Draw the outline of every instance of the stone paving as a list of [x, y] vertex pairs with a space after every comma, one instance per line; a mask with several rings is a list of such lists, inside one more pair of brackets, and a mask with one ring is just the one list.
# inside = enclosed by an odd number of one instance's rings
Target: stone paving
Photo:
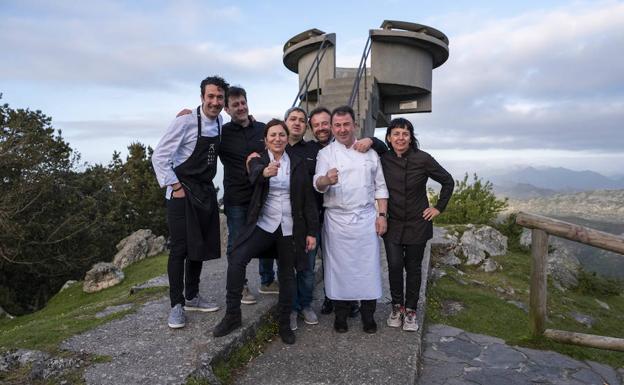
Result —
[[423, 369], [418, 383], [422, 385], [447, 385], [470, 384], [489, 385], [542, 384], [565, 385], [617, 385], [622, 384], [622, 375], [609, 366], [589, 361], [579, 361], [558, 353], [506, 345], [503, 340], [493, 337], [466, 332], [460, 329], [442, 325], [428, 325], [425, 337], [422, 359]]
[[[145, 304], [136, 313], [130, 314], [94, 329], [73, 337], [62, 343], [61, 347], [68, 350], [108, 356], [112, 359], [108, 362], [98, 363], [87, 368], [84, 377], [88, 385], [148, 384], [153, 385], [184, 384], [189, 375], [197, 373], [215, 382], [210, 367], [213, 358], [227, 354], [230, 350], [241, 344], [262, 322], [262, 318], [275, 306], [277, 295], [258, 295], [258, 304], [249, 306], [243, 305], [243, 326], [229, 336], [217, 339], [212, 336], [212, 331], [217, 322], [223, 317], [225, 310], [225, 282], [226, 258], [204, 262], [200, 286], [201, 293], [215, 301], [222, 307], [220, 311], [212, 313], [186, 312], [187, 322], [185, 328], [173, 330], [167, 326], [167, 318], [170, 307], [168, 296]], [[247, 277], [252, 290], [257, 289], [259, 280], [257, 260], [253, 260], [248, 267]]]

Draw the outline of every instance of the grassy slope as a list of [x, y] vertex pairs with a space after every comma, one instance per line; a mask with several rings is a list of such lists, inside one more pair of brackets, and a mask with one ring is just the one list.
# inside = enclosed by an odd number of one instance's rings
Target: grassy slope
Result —
[[[166, 288], [155, 288], [143, 290], [134, 295], [130, 296], [129, 291], [132, 286], [142, 283], [166, 272], [167, 258], [165, 254], [145, 259], [130, 266], [124, 270], [125, 278], [121, 284], [96, 293], [88, 294], [83, 292], [81, 282], [75, 284], [53, 297], [43, 309], [34, 313], [12, 319], [0, 319], [0, 350], [19, 348], [25, 348], [56, 352], [59, 343], [71, 336], [85, 331], [136, 310], [136, 305], [160, 296], [165, 292]], [[96, 313], [103, 310], [109, 306], [117, 305], [131, 303], [135, 304], [131, 310], [118, 313], [99, 319], [94, 317]]]
[[[534, 339], [530, 337], [528, 315], [522, 310], [506, 301], [515, 300], [528, 304], [528, 297], [530, 266], [530, 254], [523, 252], [509, 252], [506, 256], [493, 258], [504, 268], [494, 273], [486, 273], [473, 268], [463, 267], [465, 275], [461, 275], [452, 269], [446, 269], [449, 274], [431, 285], [429, 291], [427, 316], [428, 322], [448, 324], [472, 332], [499, 337], [511, 344], [540, 349], [553, 350], [578, 359], [586, 359], [606, 363], [616, 368], [624, 366], [624, 353], [556, 343], [542, 338]], [[564, 330], [617, 337], [624, 337], [624, 296], [591, 297], [572, 291], [560, 292], [549, 284], [548, 295], [548, 319], [547, 327]], [[443, 301], [461, 301], [467, 308], [454, 316], [444, 316], [441, 312]], [[590, 330], [569, 316], [570, 310], [593, 316], [596, 322]], [[597, 298], [610, 306], [610, 310], [603, 309], [593, 298]], [[496, 288], [507, 289], [503, 294]], [[513, 288], [512, 294], [509, 288]]]

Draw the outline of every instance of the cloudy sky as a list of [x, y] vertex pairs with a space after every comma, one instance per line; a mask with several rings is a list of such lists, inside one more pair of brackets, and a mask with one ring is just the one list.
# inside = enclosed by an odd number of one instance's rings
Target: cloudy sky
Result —
[[53, 124], [88, 163], [108, 163], [114, 150], [123, 151], [130, 142], [137, 141], [154, 146], [178, 110], [199, 104], [199, 82], [207, 75], [218, 74], [248, 90], [251, 111], [260, 121], [281, 116], [294, 99], [297, 88], [297, 76], [282, 65], [282, 46], [291, 37], [311, 27], [337, 34], [337, 65], [356, 67], [370, 28], [378, 28], [384, 19], [409, 21], [429, 25], [443, 31], [450, 38], [450, 59], [433, 73], [433, 113], [408, 116], [415, 125], [421, 146], [456, 173], [510, 168], [521, 165], [561, 166], [577, 170], [589, 169], [608, 175], [624, 175], [624, 1], [524, 1], [520, 2], [468, 1], [429, 2], [396, 0], [376, 1], [315, 1], [306, 8], [296, 9], [293, 2], [155, 1], [56, 1], [0, 0], [0, 90], [3, 102], [17, 108], [40, 109], [53, 118]]

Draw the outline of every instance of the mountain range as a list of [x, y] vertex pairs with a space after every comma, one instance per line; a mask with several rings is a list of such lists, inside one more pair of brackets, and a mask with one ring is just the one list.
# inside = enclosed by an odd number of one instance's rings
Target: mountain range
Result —
[[527, 167], [516, 169], [500, 174], [494, 174], [487, 177], [495, 186], [499, 186], [503, 189], [508, 189], [515, 186], [519, 190], [527, 191], [534, 187], [538, 195], [550, 195], [557, 192], [573, 192], [595, 190], [607, 190], [624, 189], [624, 177], [620, 177], [610, 178], [594, 171], [576, 171], [561, 167], [548, 167], [544, 168]]

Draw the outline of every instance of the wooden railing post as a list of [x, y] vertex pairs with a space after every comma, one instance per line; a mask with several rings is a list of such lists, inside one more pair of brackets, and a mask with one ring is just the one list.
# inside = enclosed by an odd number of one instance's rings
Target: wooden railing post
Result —
[[531, 253], [532, 257], [531, 272], [530, 297], [529, 318], [532, 335], [535, 337], [542, 335], [545, 329], [545, 324], [547, 313], [547, 273], [546, 269], [548, 250], [548, 235], [545, 231], [538, 229], [532, 229], [532, 238]]

